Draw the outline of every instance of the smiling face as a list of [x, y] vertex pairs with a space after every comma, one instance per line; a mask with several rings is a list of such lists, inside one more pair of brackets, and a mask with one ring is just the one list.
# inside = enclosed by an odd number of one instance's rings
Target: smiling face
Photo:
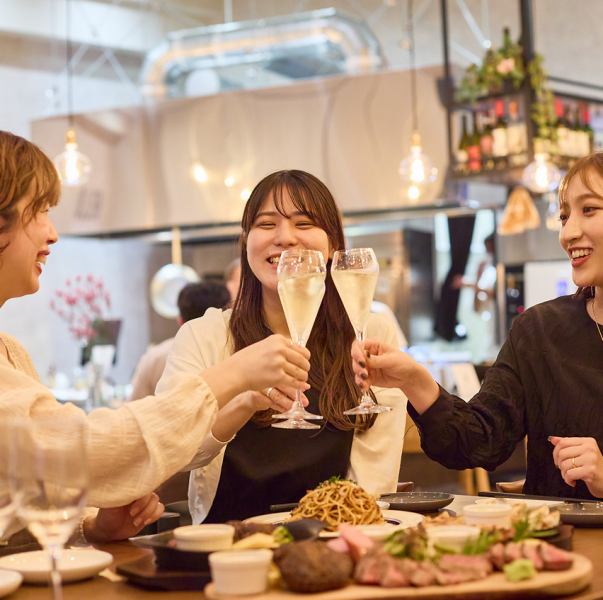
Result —
[[296, 248], [322, 251], [326, 263], [332, 253], [332, 249], [326, 232], [307, 214], [297, 209], [288, 191], [283, 188], [281, 196], [275, 204], [274, 194], [270, 193], [264, 201], [252, 224], [251, 228], [247, 236], [247, 260], [254, 275], [261, 283], [263, 293], [276, 293], [277, 287], [277, 269], [279, 257], [283, 251]]
[[39, 279], [50, 251], [50, 246], [56, 242], [58, 238], [57, 232], [49, 218], [47, 206], [30, 216], [27, 209], [33, 199], [31, 193], [21, 198], [15, 205], [15, 213], [11, 223], [2, 231], [2, 226], [6, 225], [0, 216], [0, 248], [4, 248], [0, 254], [0, 306], [8, 299], [34, 293], [39, 289]]
[[561, 245], [568, 255], [572, 266], [572, 276], [575, 284], [580, 287], [587, 287], [592, 286], [603, 287], [603, 175], [591, 166], [586, 171], [578, 173], [570, 179], [562, 193], [560, 216], [562, 226], [559, 237]]

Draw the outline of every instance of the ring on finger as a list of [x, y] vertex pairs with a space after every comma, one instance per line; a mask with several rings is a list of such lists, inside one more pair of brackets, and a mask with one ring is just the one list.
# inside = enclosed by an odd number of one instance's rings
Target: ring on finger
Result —
[[572, 467], [572, 469], [575, 469], [577, 466], [575, 461], [575, 457], [572, 457], [571, 461]]
[[268, 387], [265, 393], [265, 394], [269, 399], [273, 399], [271, 397], [271, 395], [274, 389], [273, 387]]

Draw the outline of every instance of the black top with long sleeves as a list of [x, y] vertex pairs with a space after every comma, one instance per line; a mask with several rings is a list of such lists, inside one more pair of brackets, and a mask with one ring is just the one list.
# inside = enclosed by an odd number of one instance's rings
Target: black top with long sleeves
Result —
[[588, 315], [584, 298], [566, 296], [532, 307], [515, 320], [494, 365], [488, 370], [479, 393], [467, 403], [443, 390], [434, 404], [420, 416], [408, 402], [408, 410], [420, 430], [422, 448], [427, 455], [449, 468], [461, 469], [480, 466], [492, 470], [506, 460], [523, 437], [528, 435], [528, 454], [525, 493], [584, 498], [593, 498], [585, 484], [579, 480], [574, 488], [565, 484], [553, 461], [553, 447], [546, 437], [552, 435], [578, 437], [593, 437], [603, 448], [603, 343], [595, 324]]

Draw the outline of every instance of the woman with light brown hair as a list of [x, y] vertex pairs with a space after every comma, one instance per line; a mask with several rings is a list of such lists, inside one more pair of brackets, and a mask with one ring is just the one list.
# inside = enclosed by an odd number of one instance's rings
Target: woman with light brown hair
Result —
[[[88, 465], [90, 485], [89, 501], [96, 506], [117, 508], [102, 512], [84, 525], [90, 539], [99, 540], [133, 535], [148, 520], [155, 520], [163, 508], [152, 491], [191, 459], [210, 427], [219, 408], [240, 392], [250, 389], [261, 389], [269, 385], [302, 385], [307, 378], [309, 352], [291, 346], [286, 338], [274, 335], [227, 358], [224, 362], [205, 369], [192, 370], [176, 387], [158, 397], [149, 397], [116, 410], [100, 409], [88, 415], [89, 443]], [[58, 236], [49, 216], [49, 210], [59, 202], [60, 184], [55, 167], [39, 148], [21, 137], [0, 130], [0, 308], [7, 300], [36, 292], [43, 269]], [[0, 334], [0, 419], [16, 416], [34, 419], [38, 416], [81, 414], [81, 410], [70, 404], [61, 406], [39, 381], [31, 360], [24, 348], [11, 336]]]
[[373, 384], [402, 389], [409, 398], [409, 410], [421, 433], [422, 446], [427, 455], [450, 468], [484, 467], [492, 470], [509, 457], [518, 443], [527, 435], [527, 470], [524, 493], [564, 497], [603, 498], [603, 220], [603, 153], [595, 153], [581, 159], [567, 172], [559, 191], [561, 229], [559, 240], [571, 263], [573, 280], [579, 291], [532, 307], [516, 318], [495, 363], [487, 372], [481, 390], [468, 403], [438, 387], [426, 369], [404, 353], [373, 340], [352, 348], [357, 383], [363, 387]]
[[[291, 386], [276, 386], [262, 393], [249, 391], [236, 397], [223, 409], [192, 466], [197, 467], [191, 475], [189, 503], [194, 522], [219, 522], [268, 512], [270, 504], [296, 502], [312, 487], [334, 475], [353, 478], [371, 493], [395, 492], [400, 466], [405, 418], [405, 397], [398, 391], [375, 390], [377, 401], [393, 408], [391, 412], [377, 416], [350, 418], [344, 411], [357, 405], [361, 393], [354, 381], [348, 349], [355, 335], [328, 270], [334, 251], [345, 247], [340, 213], [330, 192], [320, 180], [305, 171], [287, 170], [271, 174], [258, 183], [247, 202], [242, 219], [241, 252], [241, 284], [233, 309], [224, 311], [210, 309], [202, 318], [187, 323], [179, 332], [157, 391], [174, 387], [192, 369], [202, 369], [275, 333], [290, 335], [277, 289], [277, 262], [283, 250], [300, 248], [321, 251], [327, 263], [326, 291], [307, 344], [311, 353], [310, 386], [306, 400], [310, 411], [324, 416], [324, 426], [319, 430], [284, 430], [271, 428], [273, 408], [282, 410], [289, 407], [296, 389]], [[396, 344], [396, 330], [388, 319], [379, 315], [370, 315], [368, 333], [387, 343]]]

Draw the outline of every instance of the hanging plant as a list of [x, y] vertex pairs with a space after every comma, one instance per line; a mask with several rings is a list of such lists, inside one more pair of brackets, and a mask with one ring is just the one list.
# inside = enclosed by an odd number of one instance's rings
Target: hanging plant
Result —
[[548, 85], [548, 81], [547, 74], [543, 67], [544, 57], [537, 53], [528, 65], [528, 72], [530, 79], [530, 84], [534, 92], [534, 99], [531, 110], [531, 117], [536, 127], [536, 137], [545, 140], [555, 141], [556, 137], [556, 131], [557, 119], [554, 107], [554, 96]]
[[508, 28], [504, 28], [503, 37], [503, 46], [497, 50], [489, 49], [486, 53], [481, 66], [471, 65], [466, 69], [464, 76], [456, 92], [456, 100], [474, 103], [479, 96], [501, 92], [504, 88], [506, 82], [510, 82], [514, 89], [519, 89], [526, 76], [521, 47], [518, 43], [513, 42]]

